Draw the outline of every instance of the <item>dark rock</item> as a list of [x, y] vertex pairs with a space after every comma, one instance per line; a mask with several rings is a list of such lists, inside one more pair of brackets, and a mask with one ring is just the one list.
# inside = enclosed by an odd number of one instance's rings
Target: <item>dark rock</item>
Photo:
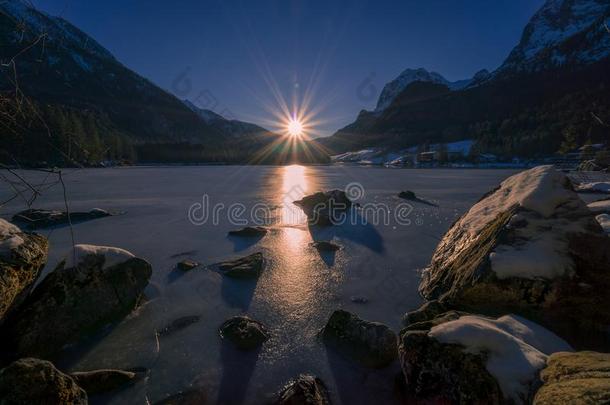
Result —
[[408, 191], [403, 191], [398, 194], [398, 197], [404, 199], [411, 201], [422, 203], [428, 205], [437, 207], [437, 204], [433, 203], [417, 197], [415, 193], [411, 191], [407, 190]]
[[66, 212], [52, 210], [30, 209], [15, 214], [12, 219], [13, 221], [30, 229], [38, 229], [67, 224], [70, 222], [81, 222], [113, 215], [103, 209], [95, 208], [88, 212], [71, 212], [69, 216]]
[[241, 278], [257, 278], [263, 270], [264, 264], [264, 258], [262, 252], [259, 252], [234, 260], [219, 263], [218, 266], [221, 272], [228, 277]]
[[173, 321], [168, 325], [163, 328], [158, 332], [159, 336], [165, 336], [170, 335], [176, 332], [184, 329], [191, 325], [200, 321], [200, 316], [195, 315], [193, 316], [187, 316], [179, 318]]
[[329, 241], [313, 241], [312, 246], [321, 252], [335, 252], [341, 249], [341, 246], [338, 245]]
[[269, 335], [264, 325], [257, 321], [253, 320], [246, 316], [236, 316], [225, 321], [221, 326], [219, 330], [221, 337], [230, 341], [238, 348], [244, 350], [250, 350], [258, 347], [268, 339]]
[[414, 311], [408, 312], [403, 318], [403, 325], [407, 326], [407, 325], [411, 324], [430, 320], [434, 318], [438, 315], [447, 311], [448, 310], [447, 306], [443, 304], [436, 300], [432, 300], [423, 304], [421, 307]]
[[204, 389], [191, 389], [176, 393], [162, 400], [156, 402], [152, 405], [205, 405], [207, 402], [207, 395]]
[[170, 258], [174, 259], [180, 257], [187, 256], [191, 256], [197, 254], [197, 252], [196, 250], [192, 250], [190, 251], [186, 251], [177, 253], [170, 256]]
[[0, 218], [0, 324], [10, 311], [18, 306], [29, 292], [39, 275], [47, 260], [48, 244], [47, 239], [39, 235], [24, 233], [17, 227], [5, 221]]
[[400, 341], [400, 359], [407, 389], [422, 403], [457, 404], [501, 404], [503, 396], [499, 385], [486, 369], [485, 360], [482, 355], [464, 351], [462, 346], [443, 344], [428, 336], [428, 331], [418, 330], [401, 332]]
[[397, 357], [397, 338], [395, 333], [384, 324], [362, 320], [355, 315], [343, 310], [336, 310], [332, 315], [322, 331], [322, 337], [325, 344], [334, 349], [342, 355], [367, 367], [379, 368], [387, 366]]
[[124, 387], [134, 382], [137, 376], [134, 372], [120, 370], [106, 369], [89, 371], [79, 372], [74, 372], [70, 373], [71, 378], [90, 395], [107, 392]]
[[311, 375], [301, 375], [297, 378], [289, 382], [278, 395], [277, 399], [273, 403], [276, 405], [325, 405], [330, 404], [330, 401], [327, 390], [321, 379]]
[[[152, 273], [151, 265], [143, 259], [134, 257], [127, 252], [119, 249], [77, 245], [76, 250], [83, 253], [75, 254], [80, 259], [75, 266], [69, 267], [63, 262], [40, 283], [15, 314], [7, 323], [8, 335], [19, 355], [34, 355], [45, 358], [53, 358], [64, 346], [76, 343], [83, 338], [93, 334], [108, 324], [121, 319], [135, 307]], [[103, 254], [104, 249], [112, 253], [125, 255], [122, 262], [116, 263]], [[96, 254], [86, 254], [92, 249], [98, 249]]]
[[438, 246], [420, 284], [420, 293], [428, 300], [439, 300], [456, 309], [485, 314], [517, 313], [543, 324], [575, 343], [583, 329], [599, 334], [607, 334], [610, 323], [610, 302], [607, 298], [610, 288], [610, 240], [596, 221], [594, 215], [573, 190], [569, 180], [550, 166], [542, 166], [517, 174], [504, 181], [501, 186], [487, 194], [451, 227]]
[[181, 271], [188, 271], [193, 269], [199, 266], [200, 265], [199, 263], [192, 260], [187, 259], [180, 261], [176, 266], [177, 269]]
[[462, 315], [468, 315], [468, 313], [456, 311], [447, 311], [447, 312], [425, 319], [422, 318], [419, 322], [413, 322], [406, 325], [403, 331], [418, 330], [429, 330], [435, 326], [439, 325], [443, 323], [459, 319]]
[[345, 192], [340, 190], [332, 190], [325, 192], [320, 192], [307, 196], [300, 200], [294, 202], [294, 204], [302, 208], [309, 220], [309, 224], [324, 226], [340, 223], [345, 214], [345, 212], [351, 208], [352, 203]]
[[414, 192], [408, 190], [406, 191], [401, 191], [398, 195], [399, 198], [410, 200], [414, 200], [418, 199]]
[[534, 400], [534, 405], [553, 405], [565, 403], [576, 404], [610, 404], [610, 354], [606, 353], [586, 352], [571, 353], [567, 352], [559, 352], [551, 355], [547, 362], [547, 368], [542, 371], [541, 376], [544, 383], [537, 393]]
[[0, 371], [0, 403], [7, 405], [41, 404], [50, 405], [86, 405], [88, 401], [86, 392], [76, 384], [72, 378], [56, 369], [53, 364], [47, 361], [31, 358], [24, 358], [14, 362]]
[[268, 229], [264, 227], [260, 226], [256, 226], [252, 227], [248, 226], [238, 230], [229, 231], [229, 236], [250, 237], [262, 237], [268, 233]]

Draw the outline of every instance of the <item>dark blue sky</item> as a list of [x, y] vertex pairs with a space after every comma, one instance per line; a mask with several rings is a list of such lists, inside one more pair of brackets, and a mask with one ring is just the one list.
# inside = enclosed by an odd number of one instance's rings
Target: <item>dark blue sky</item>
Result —
[[440, 73], [451, 80], [469, 77], [482, 68], [495, 70], [518, 41], [528, 19], [543, 4], [544, 0], [404, 0], [400, 1], [374, 0], [214, 0], [206, 1], [184, 0], [93, 0], [81, 1], [59, 0], [32, 0], [37, 7], [54, 15], [61, 15], [95, 38], [127, 66], [180, 97], [194, 99], [200, 94], [199, 103], [225, 115], [269, 126], [273, 117], [268, 110], [279, 108], [276, 95], [280, 93], [289, 105], [294, 98], [302, 101], [309, 87], [311, 96], [310, 108], [317, 111], [317, 130], [325, 136], [354, 120], [360, 109], [373, 109], [382, 86], [406, 68], [423, 67]]

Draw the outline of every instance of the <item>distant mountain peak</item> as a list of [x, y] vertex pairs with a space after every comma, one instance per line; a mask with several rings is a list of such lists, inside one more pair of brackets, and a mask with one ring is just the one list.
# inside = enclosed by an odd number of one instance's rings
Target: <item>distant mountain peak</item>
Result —
[[[4, 0], [0, 2], [0, 12], [12, 19], [23, 28], [23, 34], [28, 34], [32, 37], [43, 35], [47, 36], [46, 40], [51, 41], [69, 50], [80, 52], [85, 52], [106, 59], [116, 61], [113, 55], [96, 41], [76, 27], [61, 17], [55, 17], [34, 8], [27, 2], [20, 0]], [[22, 41], [23, 35], [15, 35], [12, 41], [17, 42]]]
[[440, 74], [436, 72], [431, 72], [423, 68], [417, 68], [415, 69], [406, 69], [395, 79], [385, 85], [381, 93], [376, 107], [374, 112], [379, 113], [383, 111], [392, 104], [392, 103], [411, 83], [418, 82], [427, 82], [445, 85], [451, 90], [461, 90], [476, 83], [483, 81], [489, 76], [489, 72], [486, 70], [479, 71], [472, 79], [465, 79], [452, 82], [448, 80]]
[[448, 85], [450, 82], [437, 72], [430, 72], [423, 68], [417, 68], [415, 69], [406, 69], [395, 79], [385, 85], [379, 97], [375, 112], [380, 112], [386, 109], [401, 92], [410, 84], [416, 81], [429, 82]]
[[606, 0], [547, 0], [545, 4], [536, 12], [524, 29], [520, 42], [511, 52], [506, 60], [498, 70], [498, 73], [528, 71], [538, 71], [568, 64], [589, 64], [610, 55], [610, 35], [603, 24], [610, 16], [610, 2]]

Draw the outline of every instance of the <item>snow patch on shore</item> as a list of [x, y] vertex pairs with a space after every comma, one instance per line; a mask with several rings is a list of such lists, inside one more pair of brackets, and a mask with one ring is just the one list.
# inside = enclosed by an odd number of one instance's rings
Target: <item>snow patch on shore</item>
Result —
[[538, 379], [539, 371], [546, 366], [547, 356], [557, 351], [573, 351], [565, 341], [546, 329], [530, 321], [514, 315], [507, 315], [495, 320], [479, 316], [463, 316], [456, 320], [433, 327], [428, 334], [443, 344], [459, 344], [465, 347], [467, 352], [484, 354], [486, 358], [486, 367], [489, 373], [497, 380], [504, 395], [519, 403], [526, 402], [530, 397], [532, 389]]
[[0, 257], [5, 257], [10, 256], [11, 252], [22, 244], [25, 242], [22, 237], [17, 234], [21, 234], [21, 230], [16, 226], [3, 219], [0, 219]]
[[602, 193], [610, 193], [610, 182], [594, 182], [590, 183], [582, 183], [578, 185], [577, 190], [579, 192]]
[[78, 244], [73, 247], [75, 248], [67, 253], [64, 268], [72, 268], [78, 266], [88, 255], [101, 255], [105, 257], [103, 268], [105, 269], [122, 263], [127, 261], [130, 259], [136, 257], [130, 252], [120, 248], [103, 246], [99, 246], [83, 244]]
[[601, 214], [602, 213], [610, 213], [610, 199], [606, 200], [604, 200], [592, 202], [593, 203], [588, 204], [588, 207], [592, 212]]
[[610, 215], [605, 213], [596, 216], [596, 219], [603, 229], [607, 234], [610, 234]]

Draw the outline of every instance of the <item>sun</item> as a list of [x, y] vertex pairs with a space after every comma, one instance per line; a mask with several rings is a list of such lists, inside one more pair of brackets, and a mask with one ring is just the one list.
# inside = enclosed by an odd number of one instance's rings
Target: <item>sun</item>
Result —
[[296, 119], [292, 119], [288, 122], [287, 126], [287, 130], [289, 135], [295, 137], [301, 136], [303, 132], [303, 126], [301, 122]]

